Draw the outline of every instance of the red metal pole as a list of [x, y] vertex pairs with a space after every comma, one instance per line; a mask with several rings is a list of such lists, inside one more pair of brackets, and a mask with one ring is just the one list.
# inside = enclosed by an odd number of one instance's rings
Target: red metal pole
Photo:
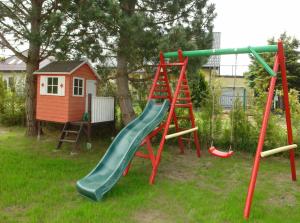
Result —
[[[284, 52], [284, 48], [281, 39], [278, 43], [278, 50], [279, 62], [281, 71], [282, 79], [282, 84], [284, 100], [285, 112], [286, 120], [287, 132], [288, 140], [288, 144], [293, 144], [293, 138], [291, 120], [291, 115], [289, 103], [288, 90], [288, 86], [286, 72], [286, 66]], [[294, 149], [292, 149], [288, 152], [290, 152], [290, 160], [291, 176], [293, 181], [296, 181], [296, 175], [295, 158], [295, 154]]]
[[[263, 118], [262, 125], [260, 132], [255, 158], [251, 176], [250, 183], [248, 188], [248, 192], [244, 210], [244, 218], [247, 219], [249, 218], [250, 210], [254, 192], [257, 177], [259, 168], [260, 160], [260, 155], [262, 151], [267, 127], [273, 98], [276, 81], [277, 77], [272, 77], [270, 81], [268, 96]], [[276, 55], [275, 60], [274, 66], [273, 67], [273, 71], [276, 73], [278, 69], [279, 63], [278, 55]]]

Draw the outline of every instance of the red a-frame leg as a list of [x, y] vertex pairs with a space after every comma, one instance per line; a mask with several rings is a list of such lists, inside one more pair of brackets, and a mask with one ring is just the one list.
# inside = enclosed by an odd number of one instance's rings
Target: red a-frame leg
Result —
[[[244, 210], [244, 218], [248, 220], [250, 213], [251, 205], [254, 193], [255, 186], [259, 168], [260, 161], [261, 155], [260, 157], [262, 151], [268, 123], [273, 97], [275, 86], [276, 81], [276, 77], [272, 77], [270, 81], [268, 96], [263, 118], [263, 120], [258, 142], [254, 163], [251, 176], [246, 202]], [[288, 137], [288, 144], [292, 144], [293, 140], [291, 124], [291, 119], [289, 103], [288, 94], [288, 87], [287, 83], [286, 70], [283, 45], [280, 40], [278, 43], [278, 53], [275, 58], [275, 61], [273, 69], [275, 73], [278, 71], [278, 67], [280, 66], [282, 78], [282, 84], [283, 88], [285, 109], [286, 121]], [[292, 179], [296, 181], [296, 173], [294, 151], [290, 149], [290, 162]]]

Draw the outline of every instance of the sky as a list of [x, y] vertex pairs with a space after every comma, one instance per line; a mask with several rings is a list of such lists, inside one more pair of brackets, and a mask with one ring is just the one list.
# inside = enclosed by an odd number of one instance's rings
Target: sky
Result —
[[[296, 0], [282, 0], [284, 1], [269, 0], [208, 0], [212, 3], [215, 3], [217, 16], [214, 22], [215, 27], [213, 31], [221, 32], [221, 48], [235, 48], [242, 47], [266, 45], [268, 39], [273, 37], [278, 38], [280, 34], [286, 31], [288, 35], [294, 36], [298, 39], [300, 39], [300, 3]], [[235, 64], [235, 58], [234, 54], [229, 56], [222, 56], [221, 61], [221, 73], [227, 75], [234, 75], [235, 67], [231, 66]], [[249, 63], [249, 59], [248, 55], [239, 55], [237, 59], [237, 75], [241, 75], [246, 70]], [[5, 52], [0, 52], [1, 55]]]
[[[286, 0], [282, 1], [268, 0], [250, 0], [246, 1], [240, 0], [210, 0], [211, 3], [215, 3], [216, 7], [217, 16], [214, 22], [214, 31], [221, 32], [221, 48], [232, 48], [267, 45], [267, 40], [273, 37], [278, 40], [280, 34], [286, 31], [288, 35], [293, 36], [300, 40], [300, 2], [296, 0]], [[247, 66], [242, 65], [249, 65], [249, 57], [246, 55], [239, 55], [237, 60], [238, 68], [237, 75], [240, 75], [243, 71], [247, 70]], [[235, 55], [230, 56], [222, 56], [221, 61], [221, 65], [235, 65]], [[227, 66], [221, 66], [221, 72], [224, 71], [227, 75], [231, 75], [233, 69], [225, 68]]]

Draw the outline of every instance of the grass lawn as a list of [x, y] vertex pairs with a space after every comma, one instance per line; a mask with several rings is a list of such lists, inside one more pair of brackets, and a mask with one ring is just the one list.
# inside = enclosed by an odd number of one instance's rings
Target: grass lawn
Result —
[[[59, 152], [52, 152], [56, 144], [56, 137], [44, 137], [39, 141], [24, 137], [24, 129], [20, 128], [6, 129], [0, 128], [0, 222], [6, 223], [15, 222], [77, 222], [110, 222], [229, 222], [244, 222], [242, 215], [253, 158], [247, 154], [235, 154], [231, 159], [223, 159], [212, 157], [205, 152], [200, 159], [196, 158], [194, 151], [188, 150], [185, 155], [178, 155], [178, 148], [174, 146], [169, 146], [164, 154], [155, 185], [151, 186], [147, 183], [150, 172], [150, 164], [148, 160], [134, 159], [132, 169], [128, 176], [122, 178], [116, 186], [106, 195], [104, 200], [100, 202], [93, 202], [80, 196], [77, 192], [75, 186], [76, 181], [87, 174], [99, 160], [109, 144], [111, 140], [95, 142], [97, 148], [89, 152], [85, 151], [76, 156], [70, 156], [68, 146]], [[300, 183], [290, 181], [289, 163], [287, 159], [278, 157], [273, 157], [263, 160], [260, 171], [255, 193], [250, 222], [300, 222]], [[300, 171], [298, 158], [298, 175]]]

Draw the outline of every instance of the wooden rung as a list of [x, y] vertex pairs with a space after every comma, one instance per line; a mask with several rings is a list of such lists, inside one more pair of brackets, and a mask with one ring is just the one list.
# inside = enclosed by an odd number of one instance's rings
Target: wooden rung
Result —
[[175, 63], [170, 63], [160, 64], [163, 66], [181, 66], [185, 64], [183, 63], [179, 63], [181, 62], [177, 63], [179, 62]]
[[186, 101], [191, 101], [191, 98], [177, 98], [177, 100]]
[[168, 84], [156, 84], [156, 87], [160, 86], [161, 87], [168, 87]]
[[135, 156], [146, 159], [150, 159], [150, 155], [149, 154], [145, 154], [141, 152], [140, 153], [139, 151], [135, 153]]
[[167, 94], [166, 96], [160, 96], [154, 95], [150, 98], [155, 99], [167, 99], [168, 98]]
[[189, 133], [193, 132], [198, 130], [198, 127], [194, 127], [196, 128], [193, 128], [183, 131], [175, 133], [168, 135], [167, 134], [165, 138], [166, 140], [168, 139], [176, 137]]
[[261, 157], [264, 157], [279, 153], [285, 151], [297, 148], [297, 145], [296, 144], [293, 144], [289, 145], [273, 149], [267, 151], [261, 152]]
[[153, 91], [158, 92], [168, 92], [168, 90], [166, 89], [156, 89]]
[[68, 130], [62, 130], [67, 133], [78, 134], [79, 132], [80, 131]]
[[180, 92], [191, 94], [190, 93], [189, 91], [184, 89], [180, 89]]
[[177, 119], [182, 119], [191, 120], [191, 117], [187, 116], [176, 116]]
[[188, 103], [186, 104], [175, 104], [176, 107], [181, 108], [188, 108], [192, 106], [192, 103]]
[[67, 142], [72, 143], [76, 143], [76, 140], [64, 139], [60, 139], [61, 142]]

